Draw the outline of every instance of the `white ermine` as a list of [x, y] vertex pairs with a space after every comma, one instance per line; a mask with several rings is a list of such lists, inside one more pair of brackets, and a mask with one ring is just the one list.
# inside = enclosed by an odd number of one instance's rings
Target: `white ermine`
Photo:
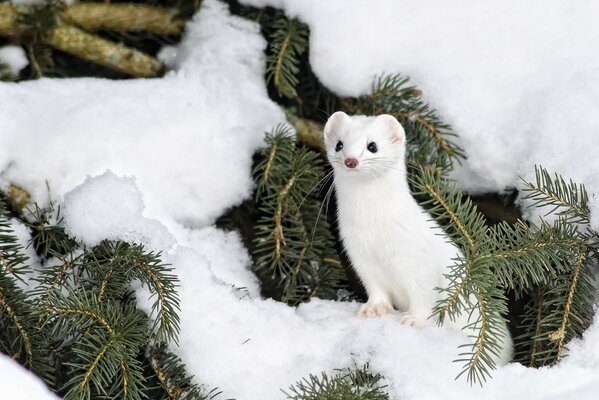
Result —
[[[367, 291], [368, 301], [359, 309], [359, 316], [374, 317], [393, 312], [395, 306], [400, 312], [401, 323], [420, 327], [429, 324], [433, 309], [440, 297], [437, 287], [448, 287], [445, 275], [459, 251], [429, 214], [419, 206], [411, 194], [407, 181], [405, 162], [405, 132], [397, 120], [388, 114], [375, 117], [357, 116], [350, 117], [342, 112], [336, 112], [328, 120], [324, 129], [324, 134], [327, 156], [333, 168], [335, 189], [337, 194], [339, 230], [346, 251], [353, 266]], [[496, 360], [499, 364], [506, 364], [511, 357], [512, 342], [506, 326], [502, 352]], [[464, 312], [454, 321], [446, 319], [445, 324], [457, 329], [463, 328], [469, 321], [475, 321], [478, 315]]]

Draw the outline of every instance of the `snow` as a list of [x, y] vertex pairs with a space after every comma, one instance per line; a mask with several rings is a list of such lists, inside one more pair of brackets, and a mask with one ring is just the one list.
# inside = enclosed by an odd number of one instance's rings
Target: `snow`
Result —
[[98, 245], [104, 239], [112, 240], [135, 241], [154, 250], [162, 250], [171, 248], [175, 242], [173, 237], [158, 220], [143, 217], [144, 204], [140, 193], [133, 177], [119, 178], [109, 170], [100, 176], [87, 178], [85, 182], [67, 193], [61, 209], [66, 227], [66, 233], [80, 242], [91, 247]]
[[[468, 161], [454, 173], [460, 187], [473, 193], [502, 190], [507, 187], [522, 188], [520, 178], [534, 180], [534, 165], [539, 164], [568, 178], [585, 183], [590, 192], [599, 194], [599, 136], [596, 131], [599, 121], [599, 27], [596, 22], [599, 17], [599, 3], [592, 0], [569, 2], [553, 0], [539, 2], [535, 0], [473, 2], [466, 0], [418, 0], [365, 2], [357, 0], [240, 0], [245, 4], [280, 8], [307, 23], [310, 28], [310, 62], [321, 83], [340, 95], [355, 96], [368, 93], [374, 76], [383, 73], [403, 73], [423, 90], [425, 98], [454, 129], [467, 153]], [[599, 206], [594, 202], [593, 211], [599, 214]]]
[[[256, 24], [229, 15], [224, 5], [214, 0], [205, 0], [198, 15], [188, 25], [183, 43], [161, 54], [175, 69], [164, 78], [151, 80], [49, 79], [0, 86], [0, 185], [14, 183], [28, 190], [42, 205], [51, 198], [61, 206], [67, 231], [89, 247], [104, 238], [132, 240], [160, 250], [180, 278], [181, 322], [180, 347], [173, 347], [199, 382], [223, 391], [221, 398], [283, 399], [281, 390], [308, 374], [370, 362], [372, 370], [385, 375], [393, 399], [592, 399], [599, 388], [599, 315], [582, 339], [571, 342], [569, 356], [552, 368], [531, 369], [515, 363], [498, 369], [484, 387], [471, 386], [463, 379], [453, 381], [461, 366], [452, 362], [465, 338], [463, 334], [438, 327], [416, 329], [400, 325], [394, 315], [364, 320], [355, 316], [359, 303], [315, 300], [296, 309], [259, 296], [259, 284], [250, 270], [250, 259], [237, 233], [219, 230], [210, 224], [228, 208], [251, 195], [250, 167], [253, 150], [262, 143], [263, 132], [284, 118], [280, 109], [268, 99], [263, 79], [265, 43]], [[275, 2], [311, 25], [311, 58], [320, 80], [339, 93], [357, 95], [368, 90], [373, 75], [383, 71], [401, 71], [411, 76], [446, 119], [454, 125], [471, 157], [467, 168], [456, 173], [463, 187], [473, 190], [487, 190], [519, 185], [516, 175], [529, 173], [533, 162], [542, 164], [595, 187], [597, 138], [587, 137], [597, 120], [598, 84], [592, 77], [598, 55], [597, 27], [589, 22], [596, 11], [589, 2], [524, 2], [447, 3], [439, 1], [317, 2], [306, 0], [299, 2]], [[11, 363], [0, 357], [2, 388], [14, 382]], [[143, 288], [137, 288], [140, 307], [151, 309]], [[35, 386], [18, 382], [23, 398], [44, 398], [23, 392]], [[18, 237], [27, 237], [22, 226]]]
[[6, 64], [9, 68], [13, 75], [18, 75], [19, 72], [29, 64], [28, 60], [26, 56], [23, 48], [19, 46], [9, 45], [4, 46], [0, 47], [0, 63]]
[[39, 378], [27, 370], [9, 357], [0, 353], [0, 385], [2, 392], [2, 398], [14, 400], [56, 400], [58, 399], [42, 382]]
[[[134, 176], [146, 199], [148, 217], [163, 211], [177, 220], [193, 226], [208, 226], [227, 209], [250, 195], [252, 186], [250, 171], [253, 151], [263, 142], [264, 132], [285, 119], [283, 113], [268, 97], [264, 82], [264, 49], [266, 44], [256, 23], [227, 15], [224, 5], [210, 0], [187, 28], [186, 35], [177, 52], [177, 68], [161, 79], [145, 79], [118, 81], [91, 78], [79, 79], [44, 79], [0, 86], [0, 185], [15, 183], [29, 192], [35, 202], [46, 203], [50, 197], [58, 199], [89, 175], [99, 175], [109, 168], [117, 175]], [[51, 191], [46, 190], [46, 179]]]

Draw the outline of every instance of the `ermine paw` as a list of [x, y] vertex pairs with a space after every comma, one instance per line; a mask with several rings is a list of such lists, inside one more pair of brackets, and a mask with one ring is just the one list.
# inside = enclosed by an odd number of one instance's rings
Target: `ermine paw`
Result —
[[375, 317], [379, 317], [393, 312], [393, 308], [389, 305], [384, 303], [369, 304], [367, 303], [362, 305], [358, 313], [359, 316], [364, 317], [370, 318]]
[[429, 325], [431, 322], [427, 319], [418, 319], [411, 314], [407, 312], [403, 312], [400, 314], [399, 321], [400, 323], [405, 325], [412, 326], [418, 328], [422, 328]]

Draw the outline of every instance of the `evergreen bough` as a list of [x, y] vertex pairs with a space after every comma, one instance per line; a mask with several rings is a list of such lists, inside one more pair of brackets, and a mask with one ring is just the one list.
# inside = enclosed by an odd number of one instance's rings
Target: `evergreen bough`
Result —
[[345, 275], [335, 250], [334, 240], [326, 219], [321, 217], [323, 205], [318, 198], [318, 186], [324, 181], [331, 179], [332, 175], [323, 173], [324, 164], [319, 154], [304, 147], [298, 147], [290, 130], [283, 126], [279, 126], [271, 133], [266, 135], [266, 147], [259, 150], [260, 160], [254, 169], [254, 178], [257, 184], [256, 198], [261, 216], [256, 227], [256, 233], [254, 254], [254, 270], [273, 289], [271, 296], [290, 304], [296, 304], [314, 297], [329, 299], [338, 299], [339, 290], [344, 288], [343, 280]]
[[332, 376], [322, 371], [320, 376], [311, 374], [306, 378], [304, 378], [293, 385], [287, 391], [283, 391], [288, 399], [297, 400], [388, 400], [389, 396], [385, 391], [386, 385], [383, 384], [384, 377], [380, 374], [370, 372], [368, 363], [361, 368], [350, 368], [339, 370]]
[[297, 95], [296, 87], [299, 82], [298, 76], [299, 70], [299, 56], [305, 52], [308, 44], [308, 26], [295, 19], [287, 18], [283, 13], [278, 12], [274, 17], [269, 27], [271, 31], [269, 39], [269, 53], [267, 57], [266, 72], [267, 83], [272, 82], [280, 95], [290, 98], [295, 98]]

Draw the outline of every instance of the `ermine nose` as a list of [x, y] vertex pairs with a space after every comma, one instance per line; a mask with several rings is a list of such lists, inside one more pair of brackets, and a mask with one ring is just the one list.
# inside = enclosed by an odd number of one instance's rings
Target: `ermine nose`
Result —
[[349, 158], [345, 159], [345, 165], [349, 168], [356, 168], [358, 165], [358, 160], [354, 158]]

